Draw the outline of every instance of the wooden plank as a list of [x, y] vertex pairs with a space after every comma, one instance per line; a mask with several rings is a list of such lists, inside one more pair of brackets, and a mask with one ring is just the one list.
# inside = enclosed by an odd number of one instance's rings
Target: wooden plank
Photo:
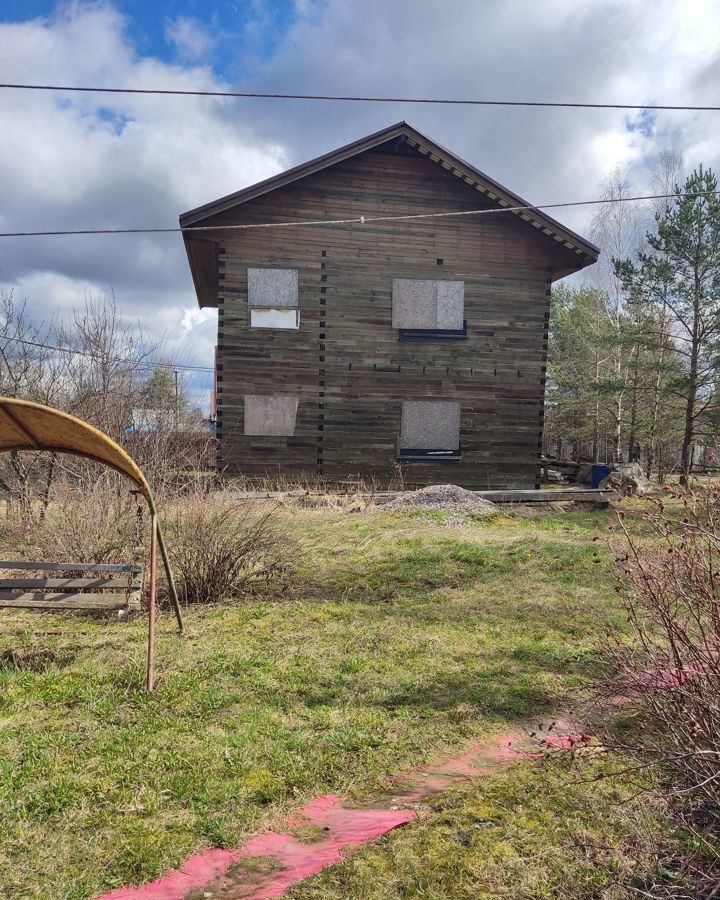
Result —
[[15, 560], [9, 561], [0, 561], [0, 569], [40, 571], [60, 571], [105, 572], [122, 572], [139, 574], [143, 572], [142, 565], [127, 564], [93, 564], [80, 562], [76, 563], [39, 562], [19, 561]]
[[[607, 502], [620, 500], [620, 496], [612, 490], [569, 488], [565, 489], [510, 490], [471, 491], [475, 496], [500, 504], [510, 504], [545, 503], [574, 501], [585, 502]], [[301, 499], [305, 497], [320, 497], [323, 492], [301, 490], [279, 491], [231, 491], [231, 498], [238, 501], [251, 500], [260, 500]], [[382, 503], [409, 493], [400, 491], [379, 491], [371, 493], [348, 491], [343, 491], [339, 484], [337, 493]], [[330, 493], [332, 488], [327, 488]]]
[[9, 591], [0, 591], [0, 607], [19, 608], [70, 609], [124, 609], [132, 606], [132, 603], [128, 603], [124, 595], [110, 593], [104, 594], [76, 593], [59, 593], [35, 592], [17, 593]]
[[540, 490], [478, 491], [472, 491], [476, 496], [497, 503], [542, 503], [576, 501], [583, 502], [603, 502], [616, 501], [621, 498], [615, 491], [595, 489], [538, 489]]
[[[57, 588], [75, 591], [92, 588], [96, 590], [105, 589], [128, 589], [128, 577], [123, 578], [18, 578], [0, 579], [0, 590], [40, 589]], [[139, 586], [137, 581], [133, 580], [130, 586]]]

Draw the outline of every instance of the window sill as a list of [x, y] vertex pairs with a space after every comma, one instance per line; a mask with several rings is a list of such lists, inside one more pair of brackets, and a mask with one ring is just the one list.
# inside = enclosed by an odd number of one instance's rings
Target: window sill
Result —
[[448, 463], [460, 463], [462, 456], [461, 450], [435, 450], [407, 449], [399, 452], [397, 459], [400, 462]]
[[468, 338], [467, 327], [467, 322], [464, 320], [462, 329], [399, 329], [398, 340], [407, 342], [418, 341], [435, 341], [462, 340]]

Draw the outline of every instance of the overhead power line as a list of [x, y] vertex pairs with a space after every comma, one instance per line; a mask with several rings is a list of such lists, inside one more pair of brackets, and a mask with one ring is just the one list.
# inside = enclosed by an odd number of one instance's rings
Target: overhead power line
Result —
[[686, 111], [713, 112], [720, 111], [720, 106], [706, 105], [607, 103], [492, 99], [404, 97], [391, 97], [286, 93], [278, 92], [189, 90], [150, 88], [88, 87], [74, 86], [0, 83], [2, 89], [89, 93], [213, 97], [279, 100], [369, 103], [395, 103], [503, 107], [526, 107], [578, 109], [610, 109], [640, 111]]
[[105, 357], [100, 354], [74, 348], [58, 346], [11, 336], [2, 336], [0, 342], [9, 341], [36, 348], [86, 357], [124, 365], [130, 365], [137, 369], [147, 370], [164, 369], [175, 371], [215, 372], [213, 367], [155, 362], [151, 363], [144, 363], [129, 359], [124, 359], [117, 357]]
[[552, 209], [601, 205], [611, 203], [632, 202], [681, 198], [694, 198], [720, 195], [720, 191], [670, 193], [533, 205], [506, 206], [481, 209], [381, 216], [358, 216], [340, 219], [297, 220], [293, 221], [180, 227], [148, 227], [126, 228], [45, 230], [32, 231], [0, 232], [0, 238], [45, 236], [169, 233], [182, 233], [187, 234], [195, 232], [262, 229], [306, 226], [361, 225], [401, 221], [528, 212]]

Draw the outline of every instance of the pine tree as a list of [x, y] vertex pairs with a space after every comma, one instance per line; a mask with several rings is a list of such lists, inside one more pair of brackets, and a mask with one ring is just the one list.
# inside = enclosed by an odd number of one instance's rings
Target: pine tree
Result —
[[711, 170], [704, 170], [701, 166], [688, 177], [682, 190], [676, 186], [674, 199], [664, 212], [657, 215], [655, 231], [646, 235], [651, 252], [639, 254], [637, 263], [627, 259], [614, 261], [616, 271], [629, 295], [629, 300], [636, 304], [649, 304], [663, 309], [668, 319], [664, 334], [658, 335], [667, 352], [680, 355], [682, 366], [669, 388], [682, 398], [684, 407], [681, 464], [682, 468], [681, 483], [687, 486], [692, 462], [692, 446], [699, 420], [715, 396], [720, 368], [718, 354], [720, 339], [720, 199], [717, 195], [718, 182]]

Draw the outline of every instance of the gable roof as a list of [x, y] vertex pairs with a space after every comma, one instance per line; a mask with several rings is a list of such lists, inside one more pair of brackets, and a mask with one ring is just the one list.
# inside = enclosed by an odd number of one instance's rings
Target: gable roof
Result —
[[195, 284], [201, 306], [216, 305], [209, 299], [216, 286], [211, 276], [212, 284], [206, 282], [214, 267], [216, 250], [210, 241], [202, 239], [202, 231], [198, 228], [197, 239], [193, 233], [193, 226], [202, 227], [206, 220], [251, 200], [393, 140], [401, 139], [418, 152], [481, 193], [483, 197], [502, 207], [532, 207], [524, 210], [513, 210], [512, 214], [517, 216], [577, 256], [577, 265], [562, 274], [580, 269], [597, 261], [600, 252], [599, 248], [542, 211], [534, 208], [525, 200], [411, 126], [402, 121], [253, 185], [183, 213], [179, 218]]
[[[181, 227], [191, 227], [210, 217], [356, 155], [394, 139], [403, 137], [410, 146], [473, 186], [500, 206], [532, 206], [528, 202], [470, 164], [435, 142], [403, 121], [290, 169], [270, 178], [181, 214], [179, 218]], [[531, 209], [516, 214], [562, 242], [567, 248], [596, 260], [600, 251], [596, 246], [540, 210]]]

